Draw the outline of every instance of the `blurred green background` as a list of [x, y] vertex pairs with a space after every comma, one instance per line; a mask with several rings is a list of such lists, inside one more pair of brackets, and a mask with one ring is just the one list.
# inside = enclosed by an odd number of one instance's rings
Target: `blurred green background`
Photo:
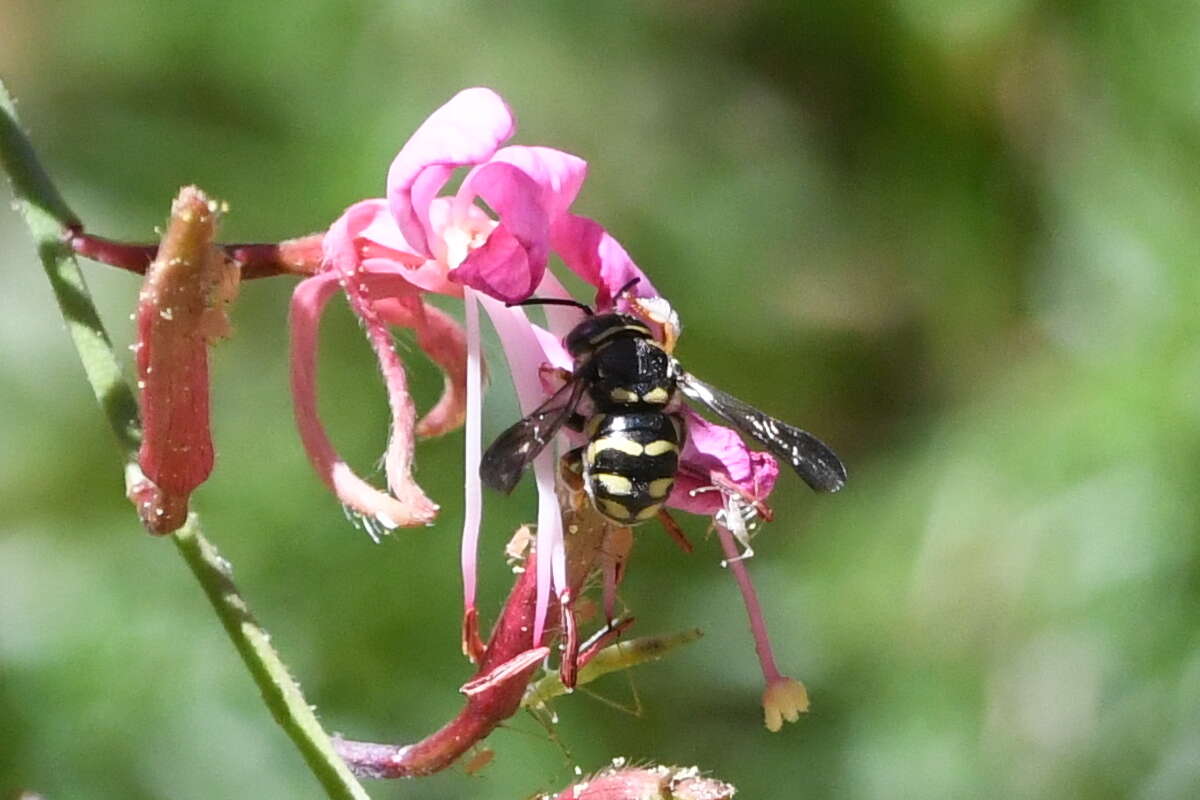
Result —
[[[708, 636], [686, 652], [632, 674], [643, 712], [637, 718], [581, 693], [559, 703], [558, 743], [526, 716], [490, 737], [497, 759], [477, 778], [456, 769], [421, 781], [370, 785], [375, 798], [517, 798], [559, 786], [615, 756], [702, 765], [755, 798], [1184, 798], [1200, 796], [1200, 568], [1196, 466], [1200, 463], [1200, 4], [1173, 2], [676, 2], [548, 4], [529, 2], [206, 4], [0, 0], [0, 66], [45, 162], [92, 231], [131, 240], [152, 239], [178, 186], [194, 181], [231, 204], [225, 239], [268, 241], [323, 228], [354, 200], [381, 194], [389, 159], [420, 121], [461, 87], [483, 84], [501, 91], [520, 116], [519, 143], [552, 145], [587, 157], [592, 170], [576, 208], [606, 224], [675, 304], [687, 325], [680, 356], [699, 375], [823, 436], [847, 461], [852, 479], [843, 494], [819, 498], [789, 477], [752, 563], [784, 670], [809, 685], [813, 712], [775, 736], [761, 726], [759, 676], [737, 591], [710, 540], [687, 558], [651, 526], [641, 531], [624, 595], [643, 634], [703, 626]], [[22, 786], [59, 798], [317, 798], [321, 791], [268, 713], [171, 543], [144, 535], [123, 496], [120, 467], [18, 217], [0, 213], [0, 798]], [[247, 284], [235, 311], [236, 337], [216, 350], [214, 402], [219, 467], [195, 500], [249, 600], [331, 730], [398, 743], [420, 737], [453, 715], [468, 668], [458, 651], [462, 433], [420, 446], [419, 480], [445, 508], [436, 528], [402, 532], [377, 546], [350, 525], [309, 468], [292, 427], [286, 362], [288, 278]], [[323, 327], [322, 405], [339, 448], [369, 472], [385, 443], [386, 407], [371, 355], [344, 304], [335, 304]], [[487, 504], [483, 609], [490, 619], [508, 585], [500, 551], [512, 527], [534, 514], [530, 486]], [[84, 267], [118, 346], [128, 346], [136, 280], [90, 263]], [[438, 372], [415, 353], [408, 360], [418, 399], [427, 406], [441, 385]], [[509, 386], [497, 381], [486, 425], [493, 434], [513, 419]], [[606, 699], [628, 702], [631, 684], [619, 676], [594, 687]], [[705, 522], [684, 522], [698, 540]]]

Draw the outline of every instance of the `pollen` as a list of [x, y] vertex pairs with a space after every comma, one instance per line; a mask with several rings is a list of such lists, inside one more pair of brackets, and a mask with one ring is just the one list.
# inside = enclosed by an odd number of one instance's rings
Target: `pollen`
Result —
[[809, 700], [807, 691], [803, 684], [797, 680], [781, 676], [769, 684], [763, 694], [764, 722], [769, 731], [776, 732], [780, 730], [784, 721], [797, 722], [800, 713], [808, 712]]

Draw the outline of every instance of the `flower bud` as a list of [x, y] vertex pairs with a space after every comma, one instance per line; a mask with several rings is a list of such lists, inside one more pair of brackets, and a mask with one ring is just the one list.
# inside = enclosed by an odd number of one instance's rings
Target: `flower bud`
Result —
[[171, 216], [156, 257], [148, 269], [139, 299], [136, 317], [137, 339], [135, 350], [143, 428], [139, 465], [143, 476], [131, 480], [128, 493], [147, 529], [160, 535], [178, 529], [186, 520], [189, 494], [208, 477], [214, 462], [209, 420], [208, 345], [230, 333], [224, 306], [237, 294], [238, 270], [213, 244], [221, 208], [196, 187], [184, 187], [172, 204]]

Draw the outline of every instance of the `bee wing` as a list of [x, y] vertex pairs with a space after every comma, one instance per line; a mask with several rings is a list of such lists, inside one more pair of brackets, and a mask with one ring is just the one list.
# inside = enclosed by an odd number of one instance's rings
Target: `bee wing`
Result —
[[825, 444], [809, 433], [775, 418], [677, 368], [679, 375], [678, 386], [686, 397], [704, 406], [735, 427], [764, 445], [769, 452], [790, 464], [803, 480], [815, 491], [837, 492], [844, 485], [847, 475], [845, 468], [835, 453]]
[[499, 435], [482, 455], [479, 472], [481, 480], [487, 487], [509, 494], [519, 481], [524, 471], [550, 442], [575, 410], [583, 394], [586, 384], [583, 380], [573, 379], [563, 386], [543, 404]]

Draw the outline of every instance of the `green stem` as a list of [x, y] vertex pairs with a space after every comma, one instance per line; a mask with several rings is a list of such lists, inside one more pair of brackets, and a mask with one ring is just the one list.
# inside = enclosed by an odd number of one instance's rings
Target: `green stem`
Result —
[[196, 515], [192, 513], [187, 524], [173, 534], [177, 547], [200, 584], [259, 688], [265, 703], [278, 723], [287, 733], [331, 798], [350, 798], [364, 800], [369, 797], [335, 752], [328, 736], [277, 653], [269, 644], [269, 635], [254, 618], [230, 577], [230, 567], [217, 550], [201, 533]]
[[[25, 218], [89, 382], [108, 419], [128, 468], [134, 469], [141, 435], [136, 399], [123, 373], [66, 238], [79, 224], [39, 162], [29, 140], [20, 127], [13, 100], [0, 81], [0, 164], [9, 176], [19, 212]], [[369, 800], [368, 795], [334, 751], [329, 739], [262, 628], [257, 624], [229, 575], [229, 567], [212, 544], [203, 537], [197, 515], [192, 515], [187, 525], [174, 534], [177, 547], [203, 589], [260, 690], [268, 709], [287, 733], [331, 799]]]
[[0, 81], [0, 164], [9, 175], [19, 211], [25, 219], [87, 376], [97, 400], [107, 417], [126, 461], [134, 459], [140, 443], [140, 430], [136, 400], [122, 373], [108, 336], [91, 300], [84, 278], [64, 238], [67, 228], [78, 225], [78, 220], [65, 203], [39, 162], [17, 119], [13, 100]]

